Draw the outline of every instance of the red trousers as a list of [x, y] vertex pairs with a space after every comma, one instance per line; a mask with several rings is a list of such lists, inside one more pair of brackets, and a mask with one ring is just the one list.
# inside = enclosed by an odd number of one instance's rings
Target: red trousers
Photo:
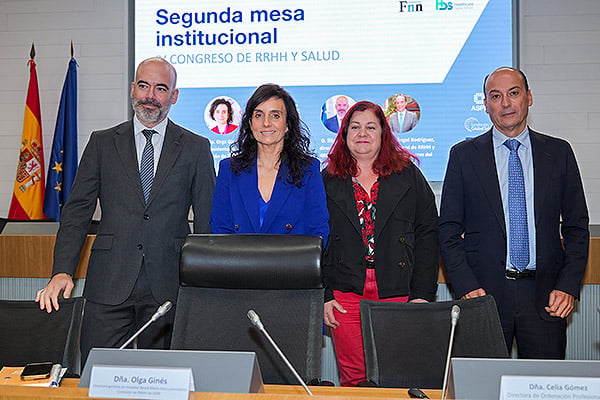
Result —
[[362, 296], [351, 292], [346, 292], [334, 291], [335, 300], [342, 305], [347, 313], [341, 313], [334, 309], [335, 318], [340, 324], [337, 328], [331, 329], [337, 360], [341, 386], [356, 386], [357, 383], [366, 379], [366, 371], [364, 354], [359, 305], [361, 299], [391, 302], [408, 302], [408, 296], [380, 299], [378, 294], [378, 290], [375, 275], [375, 269], [367, 269], [366, 279]]

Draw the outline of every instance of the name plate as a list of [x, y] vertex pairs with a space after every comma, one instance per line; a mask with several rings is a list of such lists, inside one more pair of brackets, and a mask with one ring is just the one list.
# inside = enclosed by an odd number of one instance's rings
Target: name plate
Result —
[[502, 376], [501, 383], [500, 400], [507, 399], [550, 399], [573, 400], [600, 400], [600, 378], [577, 377], [537, 376]]
[[176, 368], [158, 367], [94, 365], [91, 372], [89, 391], [89, 397], [117, 398], [155, 400], [188, 400], [189, 392], [195, 389], [191, 368]]

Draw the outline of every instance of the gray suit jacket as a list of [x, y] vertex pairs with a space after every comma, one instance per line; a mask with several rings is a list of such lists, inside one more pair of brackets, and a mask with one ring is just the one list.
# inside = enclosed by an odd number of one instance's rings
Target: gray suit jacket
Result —
[[178, 269], [180, 248], [189, 232], [188, 216], [190, 205], [194, 212], [194, 232], [209, 233], [209, 217], [215, 180], [214, 164], [208, 140], [180, 127], [169, 120], [162, 150], [149, 199], [145, 205], [140, 181], [139, 170], [133, 134], [133, 123], [131, 120], [106, 130], [93, 132], [82, 156], [70, 197], [62, 211], [61, 220], [54, 251], [53, 275], [62, 272], [74, 275], [98, 199], [102, 213], [96, 239], [92, 247], [84, 292], [84, 296], [91, 301], [111, 305], [120, 304], [130, 296], [143, 261], [154, 298], [160, 303], [166, 300], [176, 301], [178, 286]]
[[388, 120], [392, 131], [397, 133], [406, 132], [414, 128], [417, 124], [419, 120], [417, 114], [413, 112], [406, 110], [406, 114], [403, 122], [402, 129], [400, 129], [399, 117], [399, 113], [396, 112], [391, 115]]

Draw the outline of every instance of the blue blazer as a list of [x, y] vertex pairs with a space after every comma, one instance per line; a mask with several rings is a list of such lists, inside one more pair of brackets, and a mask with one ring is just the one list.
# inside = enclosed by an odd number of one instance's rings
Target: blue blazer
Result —
[[320, 236], [323, 238], [325, 247], [329, 233], [329, 217], [324, 187], [320, 172], [320, 164], [318, 160], [314, 159], [304, 175], [301, 188], [284, 181], [287, 170], [285, 164], [280, 168], [262, 226], [260, 225], [258, 181], [256, 159], [250, 172], [244, 171], [237, 175], [232, 172], [230, 165], [230, 158], [220, 161], [219, 170], [214, 194], [210, 219], [212, 233], [254, 233], [277, 234], [294, 234]]

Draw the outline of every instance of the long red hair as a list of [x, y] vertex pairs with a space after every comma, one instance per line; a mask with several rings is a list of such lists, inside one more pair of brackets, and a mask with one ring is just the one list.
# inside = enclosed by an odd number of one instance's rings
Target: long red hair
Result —
[[392, 133], [391, 129], [380, 106], [368, 101], [361, 101], [353, 105], [349, 110], [344, 117], [336, 138], [328, 154], [326, 170], [331, 176], [345, 180], [349, 176], [358, 176], [359, 172], [357, 163], [347, 146], [346, 140], [351, 118], [357, 112], [370, 111], [374, 113], [382, 128], [381, 147], [378, 155], [372, 166], [373, 172], [384, 178], [389, 176], [393, 173], [400, 173], [409, 166], [414, 161], [419, 161], [416, 157], [401, 146], [397, 139]]

